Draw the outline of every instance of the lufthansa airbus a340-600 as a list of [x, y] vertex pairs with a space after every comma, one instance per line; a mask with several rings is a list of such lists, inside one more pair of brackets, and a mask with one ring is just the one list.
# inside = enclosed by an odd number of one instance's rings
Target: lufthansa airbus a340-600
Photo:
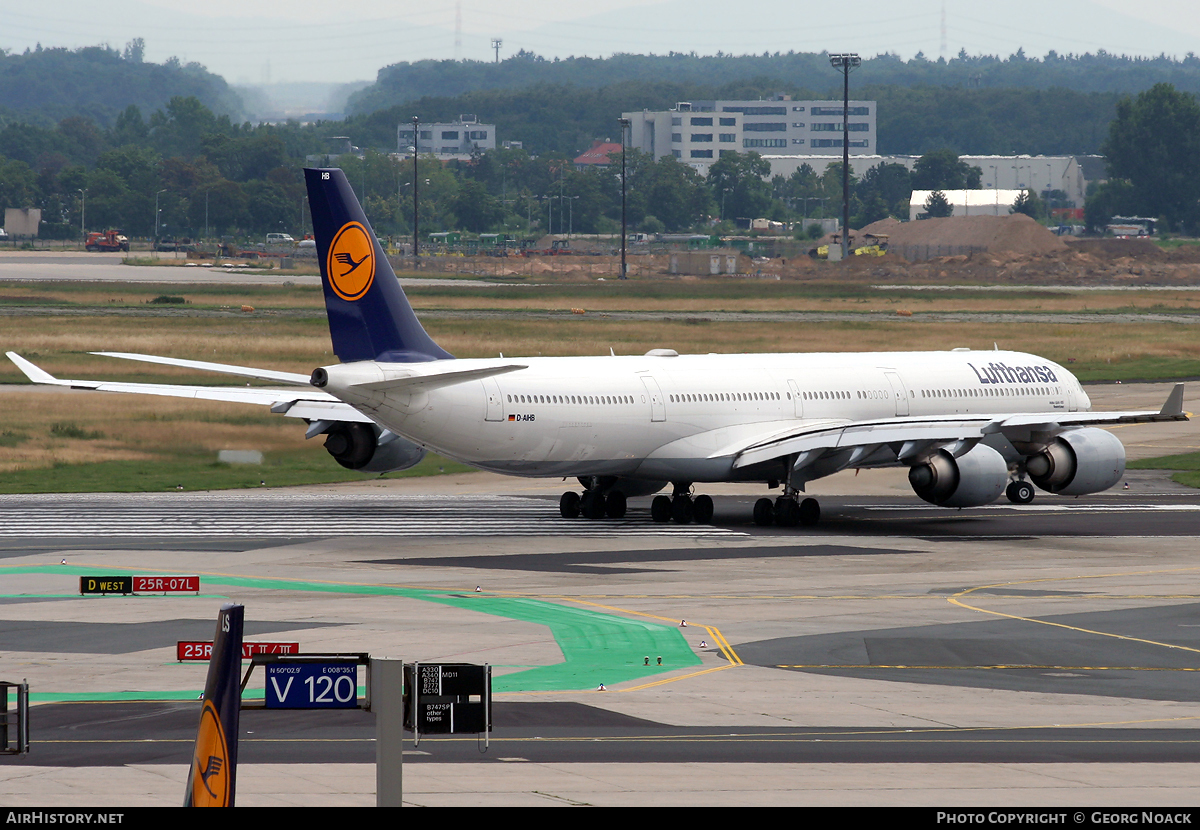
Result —
[[983, 506], [1004, 495], [1017, 504], [1033, 500], [1034, 485], [1052, 493], [1079, 495], [1104, 491], [1123, 477], [1126, 453], [1120, 440], [1099, 425], [1144, 421], [1183, 420], [1183, 385], [1176, 385], [1159, 411], [1095, 412], [1077, 379], [1063, 367], [1036, 355], [1005, 351], [682, 355], [660, 348], [639, 356], [456, 359], [433, 341], [418, 320], [341, 169], [307, 169], [305, 173], [332, 342], [339, 362], [304, 375], [174, 358], [104, 352], [99, 354], [265, 380], [287, 388], [209, 387], [57, 379], [14, 353], [8, 355], [34, 383], [260, 404], [308, 423], [307, 436], [325, 435], [326, 449], [344, 467], [374, 473], [408, 468], [430, 450], [482, 469], [519, 476], [577, 478], [583, 489], [566, 491], [559, 501], [562, 517], [623, 517], [627, 498], [671, 489], [651, 501], [653, 521], [711, 522], [714, 502], [692, 488], [704, 482], [760, 482], [783, 495], [759, 499], [752, 514], [757, 524], [812, 525], [821, 513], [816, 500], [802, 497], [806, 483], [845, 469], [905, 465], [914, 493], [929, 503], [949, 507]]

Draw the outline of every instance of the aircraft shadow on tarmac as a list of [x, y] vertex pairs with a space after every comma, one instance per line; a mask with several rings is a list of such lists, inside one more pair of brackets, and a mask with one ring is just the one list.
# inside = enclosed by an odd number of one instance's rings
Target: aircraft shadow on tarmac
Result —
[[[737, 653], [746, 664], [845, 677], [950, 686], [1119, 697], [1182, 702], [1200, 702], [1200, 685], [1196, 681], [1200, 658], [1200, 603], [1039, 617], [1051, 626], [1017, 620], [997, 620], [789, 637], [738, 644]], [[1092, 634], [1079, 629], [1112, 633], [1149, 642]]]

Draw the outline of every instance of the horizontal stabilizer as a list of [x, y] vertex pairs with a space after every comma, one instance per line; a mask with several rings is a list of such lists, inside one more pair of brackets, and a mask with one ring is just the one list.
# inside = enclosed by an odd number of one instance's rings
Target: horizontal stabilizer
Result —
[[91, 352], [95, 355], [201, 370], [252, 378], [274, 382], [279, 382], [306, 386], [309, 385], [309, 375], [208, 362], [148, 355], [112, 352]]
[[307, 387], [302, 390], [259, 387], [203, 386], [99, 381], [57, 378], [13, 352], [8, 352], [7, 356], [33, 383], [84, 390], [155, 395], [169, 397], [253, 404], [271, 407], [272, 411], [292, 417], [311, 419], [316, 418], [367, 423], [372, 423], [371, 419], [349, 405], [326, 393]]

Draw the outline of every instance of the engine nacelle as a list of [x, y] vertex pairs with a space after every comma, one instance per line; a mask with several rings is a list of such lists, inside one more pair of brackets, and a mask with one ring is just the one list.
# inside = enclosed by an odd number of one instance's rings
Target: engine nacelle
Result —
[[956, 458], [945, 450], [939, 450], [925, 462], [909, 467], [909, 481], [917, 495], [926, 501], [939, 506], [956, 507], [980, 506], [995, 501], [1004, 491], [1009, 479], [1007, 462], [997, 451], [983, 444], [977, 444], [970, 451]]
[[1111, 433], [1097, 428], [1082, 428], [1062, 433], [1041, 452], [1028, 458], [1026, 462], [1026, 469], [1032, 481], [1039, 487], [1050, 492], [1066, 495], [1081, 495], [1100, 492], [1114, 486], [1124, 475], [1126, 458], [1124, 446], [1118, 438]]
[[326, 431], [325, 448], [342, 467], [362, 472], [381, 473], [407, 469], [415, 465], [424, 458], [426, 452], [423, 448], [373, 424], [354, 422], [337, 422]]

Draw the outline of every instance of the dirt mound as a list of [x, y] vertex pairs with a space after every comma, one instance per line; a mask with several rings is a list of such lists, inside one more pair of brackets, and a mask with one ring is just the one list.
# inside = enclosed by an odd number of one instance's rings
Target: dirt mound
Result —
[[1063, 253], [1069, 250], [1067, 244], [1033, 219], [1022, 214], [1014, 214], [1007, 216], [967, 216], [929, 219], [895, 224], [890, 231], [878, 231], [889, 233], [891, 246], [931, 246], [949, 251], [956, 247], [1026, 255], [1039, 255]]
[[1104, 238], [1100, 239], [1085, 239], [1068, 242], [1069, 247], [1078, 252], [1088, 254], [1097, 258], [1107, 260], [1125, 258], [1151, 262], [1160, 262], [1168, 260], [1168, 254], [1151, 241], [1144, 239], [1131, 239]]
[[904, 224], [898, 220], [892, 217], [888, 217], [869, 224], [855, 233], [855, 235], [876, 234], [885, 234], [890, 236], [895, 233], [897, 228], [902, 228]]

